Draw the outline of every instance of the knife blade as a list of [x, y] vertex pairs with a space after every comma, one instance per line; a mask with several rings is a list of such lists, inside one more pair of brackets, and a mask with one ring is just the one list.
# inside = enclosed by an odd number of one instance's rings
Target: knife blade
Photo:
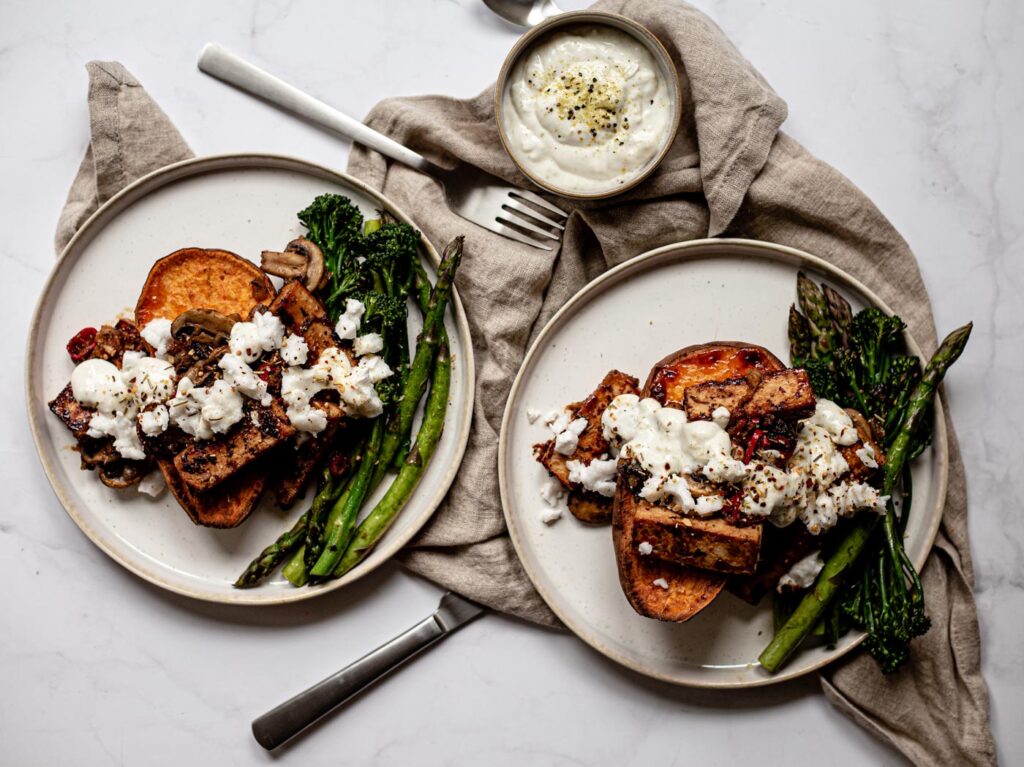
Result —
[[436, 611], [422, 621], [365, 656], [252, 721], [252, 730], [256, 741], [268, 751], [283, 744], [422, 651], [482, 614], [485, 608], [452, 592], [446, 592], [442, 597]]

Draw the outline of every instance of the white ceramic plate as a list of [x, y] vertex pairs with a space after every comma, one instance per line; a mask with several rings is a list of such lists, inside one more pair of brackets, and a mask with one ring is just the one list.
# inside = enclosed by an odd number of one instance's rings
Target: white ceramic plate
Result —
[[[817, 258], [789, 248], [747, 240], [703, 240], [662, 247], [622, 264], [589, 284], [552, 318], [529, 351], [510, 393], [501, 431], [499, 474], [504, 511], [515, 547], [532, 581], [554, 612], [583, 640], [613, 660], [642, 673], [677, 684], [706, 687], [745, 687], [774, 683], [811, 671], [846, 653], [864, 638], [852, 631], [831, 651], [823, 647], [802, 650], [775, 677], [765, 673], [756, 660], [773, 633], [770, 597], [754, 608], [726, 592], [689, 622], [675, 625], [641, 617], [632, 610], [620, 588], [609, 526], [586, 526], [566, 513], [550, 528], [539, 520], [544, 505], [537, 492], [546, 471], [532, 458], [531, 446], [550, 437], [544, 424], [527, 422], [526, 408], [548, 411], [585, 397], [609, 369], [617, 368], [644, 380], [653, 364], [676, 349], [713, 340], [743, 341], [765, 346], [783, 359], [788, 359], [787, 310], [795, 300], [796, 271], [800, 268], [839, 289], [856, 308], [871, 304], [888, 311], [879, 299], [854, 279]], [[931, 547], [939, 522], [946, 489], [947, 443], [938, 399], [934, 445], [913, 464], [914, 504], [909, 525], [907, 551], [919, 568]], [[920, 354], [919, 348], [908, 338], [912, 352]]]
[[[230, 585], [254, 555], [290, 526], [307, 505], [305, 500], [284, 513], [265, 498], [245, 523], [231, 531], [196, 527], [168, 492], [155, 501], [131, 490], [117, 491], [104, 487], [91, 473], [81, 471], [70, 433], [48, 410], [47, 404], [66, 384], [73, 366], [64, 349], [67, 339], [83, 326], [95, 326], [131, 312], [151, 265], [160, 257], [186, 246], [222, 248], [256, 261], [262, 249], [278, 248], [305, 231], [295, 214], [321, 193], [334, 192], [348, 196], [370, 217], [380, 208], [409, 223], [415, 223], [375, 191], [348, 176], [293, 158], [263, 155], [230, 155], [186, 161], [156, 172], [127, 187], [92, 216], [65, 249], [38, 302], [28, 341], [27, 390], [30, 422], [39, 455], [54, 491], [73, 520], [100, 548], [129, 570], [163, 588], [207, 601], [266, 605], [301, 600], [338, 588], [367, 574], [395, 553], [423, 526], [447, 492], [461, 461], [467, 440], [472, 409], [474, 367], [468, 326], [457, 294], [445, 319], [453, 354], [453, 377], [445, 430], [434, 458], [405, 509], [372, 554], [343, 578], [318, 587], [294, 589], [279, 576], [256, 589], [236, 590]], [[435, 249], [423, 238], [420, 253], [430, 271], [439, 259]]]

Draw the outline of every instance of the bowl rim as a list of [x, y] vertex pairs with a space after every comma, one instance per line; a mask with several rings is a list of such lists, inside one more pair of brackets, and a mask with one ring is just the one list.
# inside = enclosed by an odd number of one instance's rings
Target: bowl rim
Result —
[[[495, 120], [503, 149], [518, 169], [538, 187], [562, 197], [578, 200], [602, 200], [616, 196], [635, 187], [644, 181], [659, 167], [676, 139], [682, 116], [682, 92], [679, 75], [671, 56], [656, 35], [646, 27], [623, 15], [605, 11], [582, 10], [562, 13], [548, 19], [527, 31], [515, 44], [505, 58], [495, 85]], [[618, 29], [643, 44], [659, 63], [662, 73], [669, 82], [669, 90], [675, 93], [674, 107], [668, 130], [659, 150], [645, 169], [627, 182], [607, 191], [594, 193], [571, 192], [542, 179], [525, 168], [510, 147], [503, 122], [502, 102], [509, 74], [525, 52], [539, 39], [557, 28], [574, 24], [595, 24]]]

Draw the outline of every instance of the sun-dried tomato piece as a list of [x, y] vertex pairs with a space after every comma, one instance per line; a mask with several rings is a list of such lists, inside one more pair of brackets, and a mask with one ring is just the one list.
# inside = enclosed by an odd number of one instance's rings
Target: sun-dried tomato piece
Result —
[[95, 347], [96, 343], [97, 329], [93, 327], [85, 327], [73, 336], [68, 342], [66, 346], [67, 351], [73, 362], [79, 363], [87, 359]]

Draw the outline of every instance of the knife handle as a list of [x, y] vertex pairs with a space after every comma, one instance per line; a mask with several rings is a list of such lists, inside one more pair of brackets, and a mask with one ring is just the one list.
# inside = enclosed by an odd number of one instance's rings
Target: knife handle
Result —
[[248, 62], [215, 43], [208, 43], [201, 52], [198, 62], [199, 70], [347, 137], [400, 163], [433, 175], [440, 171], [436, 166], [417, 153], [280, 79]]
[[290, 699], [253, 721], [252, 730], [255, 738], [267, 751], [276, 748], [315, 722], [447, 634], [432, 614], [405, 632], [336, 673]]

